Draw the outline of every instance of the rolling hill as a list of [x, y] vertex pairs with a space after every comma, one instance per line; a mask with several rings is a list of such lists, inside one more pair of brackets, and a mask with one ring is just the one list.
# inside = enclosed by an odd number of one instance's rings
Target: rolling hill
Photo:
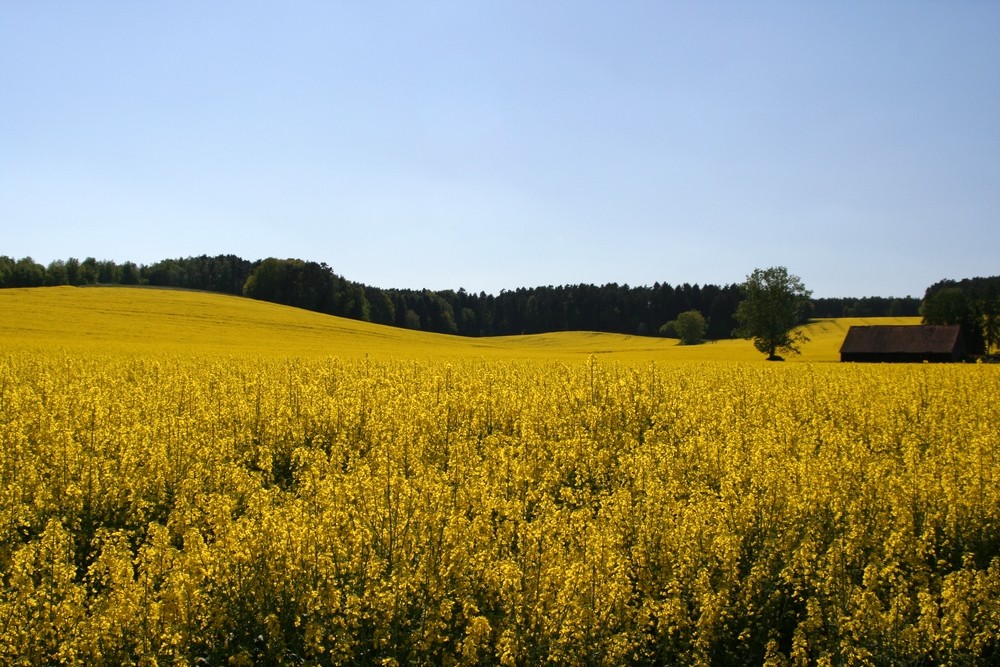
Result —
[[[764, 361], [748, 340], [727, 340], [683, 347], [677, 340], [590, 332], [570, 332], [488, 338], [468, 338], [406, 330], [341, 318], [245, 298], [205, 292], [125, 287], [89, 288], [57, 287], [0, 290], [0, 351], [59, 349], [68, 353], [220, 355], [250, 355], [316, 357], [438, 358], [577, 359], [593, 355], [621, 361]], [[918, 324], [919, 317], [816, 320], [805, 327], [812, 341], [803, 346], [801, 356], [791, 356], [790, 362], [835, 362], [846, 331], [853, 324]]]

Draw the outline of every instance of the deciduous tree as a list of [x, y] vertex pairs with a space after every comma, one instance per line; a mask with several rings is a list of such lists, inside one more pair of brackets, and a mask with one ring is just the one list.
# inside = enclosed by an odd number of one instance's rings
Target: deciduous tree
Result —
[[811, 292], [807, 290], [799, 277], [788, 273], [786, 267], [772, 267], [767, 269], [755, 269], [740, 287], [743, 298], [736, 310], [735, 317], [739, 325], [735, 334], [746, 339], [752, 339], [756, 350], [768, 355], [768, 360], [779, 360], [778, 352], [799, 353], [798, 345], [808, 341], [808, 337], [795, 327], [804, 322], [809, 309]]
[[675, 327], [682, 344], [687, 345], [692, 345], [700, 343], [704, 337], [707, 327], [707, 322], [699, 310], [690, 310], [680, 314], [677, 319]]

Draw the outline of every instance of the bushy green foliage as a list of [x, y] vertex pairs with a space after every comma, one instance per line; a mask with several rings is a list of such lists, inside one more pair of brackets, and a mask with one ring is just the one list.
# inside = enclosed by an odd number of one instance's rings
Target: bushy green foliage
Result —
[[691, 345], [700, 343], [704, 337], [707, 327], [707, 323], [703, 315], [698, 310], [691, 310], [680, 314], [677, 319], [675, 327], [682, 344]]
[[967, 350], [973, 354], [990, 354], [1000, 343], [1000, 276], [993, 277], [964, 279], [960, 281], [949, 280], [941, 281], [928, 288], [921, 306], [921, 313], [926, 324], [960, 325]]
[[662, 325], [659, 330], [659, 335], [663, 337], [672, 338], [678, 338], [679, 336], [677, 330], [677, 320], [670, 320]]
[[804, 323], [810, 303], [811, 292], [807, 290], [799, 277], [788, 273], [786, 267], [772, 267], [767, 269], [755, 269], [741, 286], [743, 298], [736, 310], [736, 320], [740, 323], [736, 332], [741, 338], [752, 339], [756, 350], [768, 355], [769, 360], [779, 359], [777, 352], [799, 353], [799, 345], [809, 339], [797, 326]]

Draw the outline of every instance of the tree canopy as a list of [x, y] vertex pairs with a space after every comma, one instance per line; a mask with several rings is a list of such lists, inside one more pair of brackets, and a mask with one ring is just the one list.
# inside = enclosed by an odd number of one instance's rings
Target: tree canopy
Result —
[[675, 329], [683, 345], [693, 345], [701, 342], [707, 329], [707, 324], [705, 319], [699, 310], [691, 310], [680, 314], [676, 320]]
[[799, 353], [799, 344], [807, 342], [809, 337], [795, 328], [807, 319], [810, 303], [811, 292], [807, 290], [798, 276], [789, 274], [787, 268], [779, 266], [766, 269], [755, 269], [740, 287], [743, 298], [736, 310], [735, 317], [739, 324], [735, 333], [740, 337], [753, 340], [756, 350], [768, 355], [769, 360], [780, 360], [779, 352]]
[[1000, 276], [965, 279], [960, 281], [948, 280], [939, 281], [926, 290], [921, 312], [925, 324], [961, 325], [965, 346], [971, 354], [990, 354], [1000, 342]]

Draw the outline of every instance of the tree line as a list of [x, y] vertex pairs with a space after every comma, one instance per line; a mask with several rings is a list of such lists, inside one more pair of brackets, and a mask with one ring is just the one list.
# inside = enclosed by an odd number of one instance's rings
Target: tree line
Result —
[[[202, 290], [244, 296], [370, 322], [425, 331], [472, 336], [512, 335], [577, 330], [642, 335], [673, 334], [680, 315], [697, 311], [704, 320], [704, 336], [708, 339], [732, 338], [737, 325], [735, 314], [742, 297], [740, 285], [682, 284], [655, 283], [651, 286], [631, 286], [627, 284], [541, 286], [502, 291], [497, 295], [454, 290], [383, 289], [345, 279], [326, 264], [296, 259], [246, 260], [234, 255], [203, 256], [167, 259], [148, 265], [91, 258], [56, 260], [45, 266], [27, 257], [18, 260], [0, 255], [0, 288], [69, 285], [141, 285]], [[899, 299], [869, 297], [846, 299], [811, 299], [809, 317], [917, 316], [921, 301], [911, 297]]]
[[926, 289], [922, 305], [921, 312], [925, 324], [938, 324], [961, 325], [965, 344], [970, 354], [989, 354], [1000, 345], [1000, 276], [939, 281]]

